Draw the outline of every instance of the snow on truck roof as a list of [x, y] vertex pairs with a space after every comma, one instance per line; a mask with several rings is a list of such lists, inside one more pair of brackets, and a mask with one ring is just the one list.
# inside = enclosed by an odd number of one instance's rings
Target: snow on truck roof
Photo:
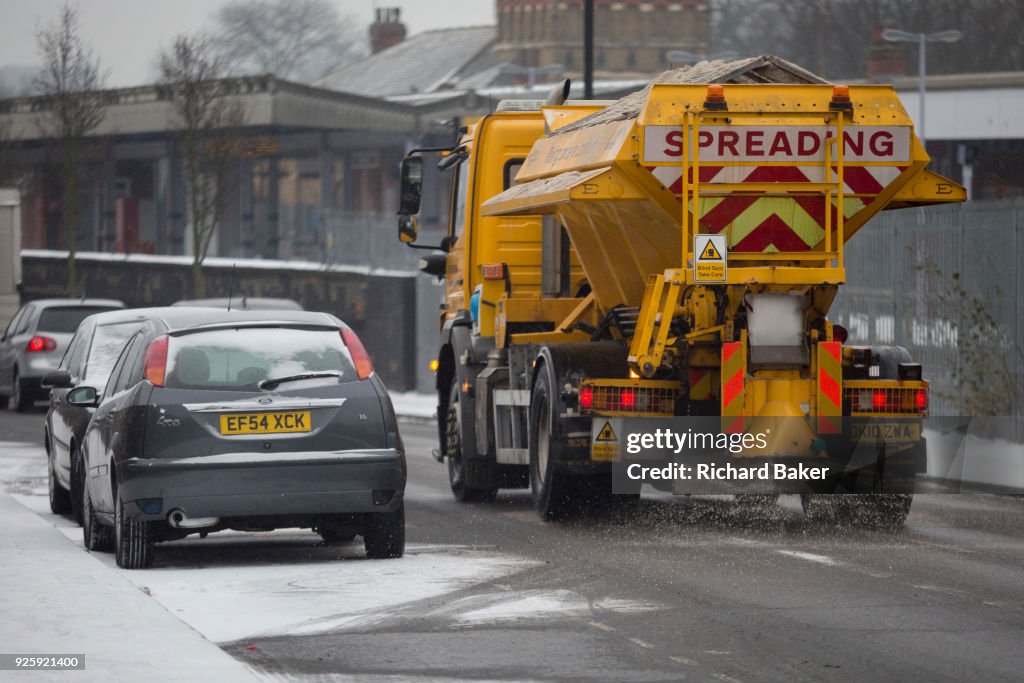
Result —
[[773, 55], [764, 55], [757, 57], [734, 60], [721, 60], [707, 61], [663, 72], [642, 89], [630, 94], [601, 110], [554, 131], [550, 135], [557, 135], [588, 127], [637, 117], [641, 112], [653, 86], [659, 84], [686, 84], [717, 83], [750, 84], [764, 83], [769, 84], [828, 84], [827, 80], [793, 63]]

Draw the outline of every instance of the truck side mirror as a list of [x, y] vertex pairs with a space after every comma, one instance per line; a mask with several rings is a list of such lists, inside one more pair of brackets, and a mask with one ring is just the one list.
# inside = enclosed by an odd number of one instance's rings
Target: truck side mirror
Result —
[[399, 240], [404, 243], [409, 244], [415, 242], [418, 236], [418, 219], [413, 215], [403, 215], [399, 216], [398, 226]]
[[401, 161], [400, 207], [398, 212], [400, 215], [413, 216], [419, 212], [422, 193], [423, 169], [423, 161], [421, 157], [415, 156], [407, 156]]

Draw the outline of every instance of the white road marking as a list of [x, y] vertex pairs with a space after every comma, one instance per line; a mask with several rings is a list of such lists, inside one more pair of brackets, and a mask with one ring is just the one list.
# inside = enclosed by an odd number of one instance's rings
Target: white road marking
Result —
[[699, 664], [694, 660], [680, 656], [669, 656], [670, 660], [682, 664], [690, 666], [696, 666]]
[[608, 632], [612, 632], [616, 630], [615, 628], [603, 623], [595, 621], [590, 621], [589, 625], [595, 628]]
[[718, 655], [727, 655], [731, 654], [731, 651], [708, 650], [704, 650], [705, 654]]
[[774, 552], [792, 557], [829, 566], [841, 566], [844, 564], [826, 556], [800, 551], [777, 549]]
[[647, 649], [654, 649], [654, 645], [651, 644], [641, 639], [637, 638], [629, 638], [630, 642], [632, 642], [638, 646]]
[[738, 679], [723, 673], [714, 673], [713, 677], [725, 683], [744, 683]]

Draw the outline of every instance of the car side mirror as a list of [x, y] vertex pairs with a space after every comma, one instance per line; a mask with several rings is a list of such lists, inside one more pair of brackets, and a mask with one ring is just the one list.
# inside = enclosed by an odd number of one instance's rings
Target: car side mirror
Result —
[[400, 171], [400, 207], [398, 212], [400, 215], [413, 216], [419, 212], [422, 193], [423, 169], [423, 158], [416, 156], [408, 156], [402, 159]]
[[72, 390], [67, 394], [66, 399], [68, 404], [80, 407], [96, 407], [99, 403], [99, 394], [96, 388], [87, 386], [82, 386]]
[[72, 386], [72, 382], [69, 372], [59, 370], [48, 373], [41, 379], [41, 387], [45, 389], [51, 389], [68, 388]]

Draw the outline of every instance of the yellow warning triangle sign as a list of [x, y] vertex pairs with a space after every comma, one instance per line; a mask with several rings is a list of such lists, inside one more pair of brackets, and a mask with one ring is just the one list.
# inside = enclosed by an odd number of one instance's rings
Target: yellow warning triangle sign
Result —
[[698, 258], [701, 260], [706, 260], [719, 261], [723, 260], [721, 254], [716, 250], [712, 241], [708, 240], [704, 249]]
[[607, 421], [596, 438], [596, 441], [601, 442], [617, 441], [617, 438], [609, 422]]

